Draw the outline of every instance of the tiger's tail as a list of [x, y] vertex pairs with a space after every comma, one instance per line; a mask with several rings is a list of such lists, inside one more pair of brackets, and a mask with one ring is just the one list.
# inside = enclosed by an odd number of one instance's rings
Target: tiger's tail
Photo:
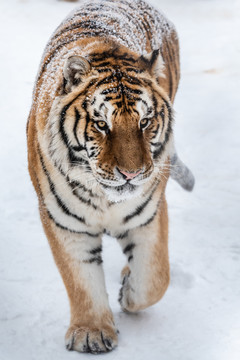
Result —
[[176, 152], [171, 156], [170, 161], [171, 165], [170, 176], [176, 181], [177, 181], [182, 188], [188, 191], [192, 191], [194, 187], [195, 181], [195, 180], [194, 176], [190, 169], [186, 166], [178, 156]]

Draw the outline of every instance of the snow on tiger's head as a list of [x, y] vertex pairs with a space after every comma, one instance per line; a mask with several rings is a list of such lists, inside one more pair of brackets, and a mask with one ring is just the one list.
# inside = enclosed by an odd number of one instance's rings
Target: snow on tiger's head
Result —
[[52, 107], [50, 118], [50, 128], [49, 151], [56, 164], [69, 173], [69, 167], [73, 166], [76, 172], [79, 163], [79, 170], [83, 171], [84, 167], [87, 172], [91, 172], [93, 176], [102, 186], [108, 194], [115, 193], [122, 194], [133, 193], [151, 178], [152, 173], [156, 172], [160, 164], [165, 161], [171, 141], [172, 129], [172, 108], [167, 95], [161, 87], [161, 77], [163, 77], [163, 62], [159, 51], [155, 50], [147, 56], [139, 56], [131, 52], [123, 52], [116, 48], [115, 50], [98, 52], [85, 57], [75, 56], [70, 56], [65, 63], [63, 70], [63, 94], [56, 99]]

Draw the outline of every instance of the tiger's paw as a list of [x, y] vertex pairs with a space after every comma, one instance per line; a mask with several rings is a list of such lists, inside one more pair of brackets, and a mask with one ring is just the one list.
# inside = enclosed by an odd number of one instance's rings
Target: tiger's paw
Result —
[[131, 271], [129, 270], [130, 271], [125, 271], [125, 274], [122, 281], [122, 286], [119, 293], [119, 297], [118, 299], [122, 309], [124, 312], [131, 313], [137, 312], [144, 309], [150, 305], [145, 299], [143, 288], [139, 288], [133, 287], [131, 280]]
[[[128, 312], [134, 312], [138, 310], [135, 305], [134, 296], [135, 291], [134, 290], [131, 285], [129, 279], [130, 275], [130, 271], [125, 271], [124, 274], [122, 270], [122, 286], [119, 293], [119, 297], [118, 299], [120, 304], [123, 311]], [[125, 270], [125, 269], [126, 268], [122, 269]]]
[[84, 327], [74, 325], [69, 328], [66, 334], [65, 339], [65, 343], [67, 350], [74, 350], [80, 352], [96, 354], [108, 352], [114, 349], [117, 345], [117, 331], [112, 327], [108, 325], [104, 327], [100, 328], [96, 328]]

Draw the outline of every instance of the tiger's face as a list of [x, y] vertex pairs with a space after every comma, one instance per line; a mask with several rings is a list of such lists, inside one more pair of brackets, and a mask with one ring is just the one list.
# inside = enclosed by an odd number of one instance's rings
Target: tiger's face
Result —
[[[153, 108], [149, 99], [146, 95], [144, 100], [140, 99], [130, 106], [126, 106], [123, 89], [118, 92], [112, 86], [105, 90], [99, 89], [94, 93], [92, 102], [87, 108], [90, 120], [87, 128], [87, 132], [89, 139], [86, 146], [88, 157], [93, 174], [108, 193], [112, 191], [122, 194], [127, 191], [133, 193], [150, 178], [154, 168], [150, 144], [152, 137], [152, 132], [156, 131], [157, 123], [153, 115]], [[115, 100], [106, 101], [105, 91], [109, 95], [113, 91]]]
[[93, 60], [89, 63], [86, 59], [74, 56], [65, 64], [64, 74], [66, 81], [67, 95], [63, 97], [65, 105], [61, 109], [60, 131], [63, 139], [68, 149], [70, 162], [77, 168], [77, 161], [82, 168], [84, 160], [87, 169], [102, 187], [110, 199], [117, 199], [136, 195], [158, 170], [159, 165], [164, 157], [164, 152], [169, 141], [172, 129], [171, 105], [167, 96], [159, 85], [154, 75], [153, 64], [157, 61], [152, 59], [126, 59], [120, 61], [119, 57], [113, 58], [109, 61], [103, 61]]

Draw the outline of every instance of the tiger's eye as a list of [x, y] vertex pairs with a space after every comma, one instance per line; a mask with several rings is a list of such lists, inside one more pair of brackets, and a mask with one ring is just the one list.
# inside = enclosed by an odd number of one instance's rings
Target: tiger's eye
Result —
[[149, 124], [150, 123], [149, 119], [145, 119], [147, 118], [143, 119], [140, 121], [140, 125], [141, 129], [142, 129], [146, 128]]
[[103, 131], [108, 132], [109, 129], [107, 123], [104, 121], [97, 121], [96, 124], [98, 128], [98, 129]]
[[107, 124], [103, 121], [98, 121], [100, 122], [97, 122], [98, 127], [100, 128], [104, 128], [106, 125]]

